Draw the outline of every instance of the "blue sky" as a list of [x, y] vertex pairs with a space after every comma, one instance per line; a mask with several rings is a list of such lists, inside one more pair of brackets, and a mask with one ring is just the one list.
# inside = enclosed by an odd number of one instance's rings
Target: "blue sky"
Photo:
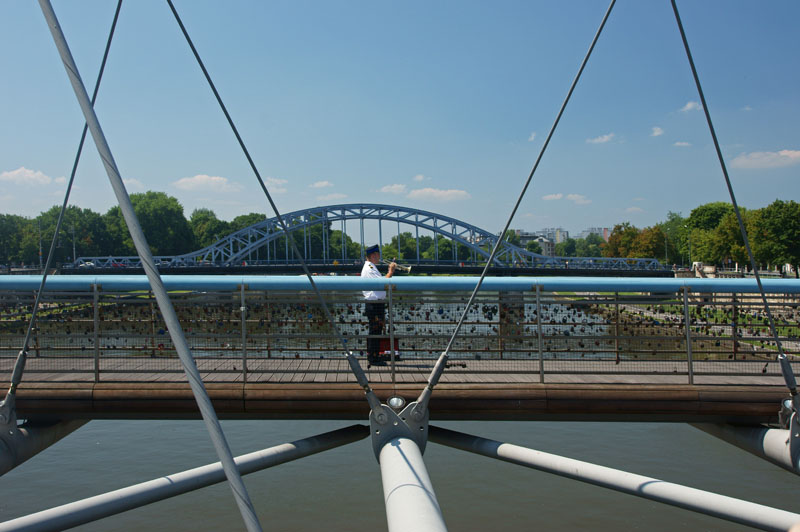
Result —
[[[536, 2], [208, 2], [176, 0], [176, 6], [282, 212], [335, 203], [376, 202], [420, 208], [452, 216], [496, 232], [503, 226], [608, 4], [600, 1]], [[619, 0], [512, 226], [528, 230], [559, 225], [571, 231], [629, 221], [642, 228], [706, 202], [728, 198], [669, 2]], [[130, 193], [158, 189], [179, 198], [188, 216], [195, 207], [210, 207], [224, 220], [253, 210], [272, 214], [165, 2], [128, 0], [123, 7], [96, 110]], [[682, 1], [679, 7], [740, 204], [757, 209], [779, 198], [800, 200], [800, 72], [798, 66], [800, 2]], [[84, 121], [37, 3], [5, 1], [0, 9], [0, 212], [31, 216], [60, 202]], [[92, 88], [116, 2], [106, 1], [53, 2], [85, 83]], [[78, 172], [72, 203], [104, 213], [115, 201], [93, 144], [89, 145]]]

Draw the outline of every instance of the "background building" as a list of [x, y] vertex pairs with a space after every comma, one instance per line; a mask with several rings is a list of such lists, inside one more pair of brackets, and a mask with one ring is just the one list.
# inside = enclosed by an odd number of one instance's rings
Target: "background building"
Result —
[[579, 233], [579, 238], [585, 238], [591, 234], [595, 234], [602, 237], [604, 241], [608, 241], [610, 233], [609, 228], [599, 227], [590, 227]]

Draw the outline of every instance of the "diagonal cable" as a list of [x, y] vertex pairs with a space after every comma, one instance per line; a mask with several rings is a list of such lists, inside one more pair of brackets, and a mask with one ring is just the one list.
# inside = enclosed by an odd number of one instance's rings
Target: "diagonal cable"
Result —
[[[41, 298], [53, 259], [58, 236], [67, 207], [78, 165], [80, 160], [89, 126], [85, 123], [82, 132], [64, 198], [48, 253], [39, 289], [36, 294], [30, 320], [26, 332], [21, 350], [15, 362], [9, 389], [2, 403], [7, 406], [15, 395], [17, 387], [21, 381], [27, 358], [27, 353], [31, 335], [36, 319]], [[95, 104], [111, 45], [121, 8], [122, 0], [118, 1], [92, 96], [91, 101], [92, 107]]]
[[778, 359], [786, 385], [793, 397], [796, 410], [800, 405], [800, 398], [797, 393], [796, 381], [777, 332], [769, 303], [766, 296], [750, 244], [746, 229], [741, 214], [731, 183], [705, 97], [693, 59], [675, 0], [671, 0], [671, 3], [699, 96], [720, 165], [731, 200], [751, 266], [768, 319], [770, 331], [778, 349]]
[[209, 85], [237, 140], [284, 233], [286, 239], [291, 245], [294, 255], [300, 262], [303, 270], [309, 281], [334, 332], [342, 344], [348, 363], [360, 386], [364, 389], [367, 401], [373, 411], [380, 406], [380, 402], [371, 389], [365, 374], [358, 361], [347, 345], [347, 341], [338, 328], [335, 321], [300, 252], [294, 239], [290, 234], [289, 230], [274, 201], [229, 113], [183, 23], [171, 0], [166, 0], [191, 50]]
[[443, 353], [441, 354], [434, 367], [429, 378], [428, 384], [419, 397], [417, 401], [422, 412], [426, 409], [431, 394], [445, 368], [450, 350], [489, 269], [502, 243], [505, 236], [538, 167], [567, 105], [614, 6], [616, 0], [611, 0], [606, 12], [565, 98], [554, 122], [551, 127], [534, 165], [500, 235], [497, 240], [480, 277], [470, 297]]
[[152, 290], [187, 378], [189, 384], [238, 506], [246, 527], [250, 532], [262, 530], [251, 501], [236, 465], [215, 411], [202, 380], [177, 315], [157, 269], [150, 248], [144, 235], [113, 156], [90, 100], [52, 6], [49, 0], [39, 0], [39, 4], [77, 99], [102, 161]]

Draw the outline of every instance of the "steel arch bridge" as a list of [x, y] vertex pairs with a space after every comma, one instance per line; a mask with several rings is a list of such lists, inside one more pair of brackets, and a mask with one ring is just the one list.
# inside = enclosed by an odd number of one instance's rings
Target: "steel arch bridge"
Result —
[[[299, 246], [304, 255], [304, 260], [310, 260], [310, 228], [317, 225], [331, 229], [340, 228], [342, 235], [341, 256], [331, 256], [329, 231], [322, 231], [322, 262], [327, 264], [340, 260], [363, 259], [364, 241], [364, 220], [378, 220], [379, 245], [383, 245], [383, 222], [397, 223], [399, 235], [401, 225], [410, 226], [416, 234], [416, 263], [425, 262], [420, 255], [420, 229], [433, 233], [437, 238], [433, 238], [435, 263], [458, 263], [459, 246], [467, 249], [473, 262], [483, 262], [488, 259], [499, 235], [454, 218], [414, 208], [381, 204], [341, 204], [304, 209], [284, 214], [283, 218], [291, 234], [303, 233], [303, 245]], [[196, 251], [181, 255], [155, 257], [158, 265], [164, 267], [229, 266], [252, 260], [253, 254], [260, 250], [258, 263], [294, 263], [288, 242], [276, 217], [272, 217], [232, 233], [212, 244]], [[504, 241], [494, 260], [496, 267], [571, 268], [605, 270], [663, 270], [662, 265], [655, 259], [601, 258], [595, 257], [554, 257], [533, 253]], [[108, 257], [80, 257], [74, 262], [74, 267], [140, 267], [139, 257]], [[360, 257], [348, 256], [344, 240], [347, 233], [346, 222], [356, 220], [359, 224]], [[448, 256], [439, 253], [439, 235], [454, 243]], [[404, 261], [414, 263], [415, 257], [405, 257]], [[277, 248], [279, 242], [284, 248], [280, 254]]]

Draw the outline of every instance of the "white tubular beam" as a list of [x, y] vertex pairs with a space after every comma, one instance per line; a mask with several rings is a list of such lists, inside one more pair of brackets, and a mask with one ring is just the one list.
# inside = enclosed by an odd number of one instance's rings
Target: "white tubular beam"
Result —
[[199, 409], [225, 473], [248, 532], [261, 532], [262, 528], [248, 493], [239, 473], [234, 464], [233, 456], [199, 372], [178, 318], [155, 264], [154, 259], [114, 159], [85, 88], [54, 11], [49, 0], [39, 0], [40, 6], [78, 101], [115, 194], [121, 211], [149, 282], [174, 346], [185, 372]]
[[800, 434], [796, 430], [774, 429], [758, 426], [737, 426], [725, 424], [717, 424], [695, 423], [694, 427], [733, 445], [769, 461], [795, 474], [800, 474]]
[[[131, 486], [0, 523], [0, 532], [13, 531], [38, 532], [64, 530], [132, 509], [224, 481], [226, 477], [222, 465], [218, 462]], [[363, 425], [355, 425], [289, 443], [279, 445], [235, 458], [235, 463], [242, 475], [247, 474], [350, 443], [367, 437], [370, 431]]]
[[391, 440], [381, 449], [379, 457], [389, 532], [443, 532], [447, 529], [420, 451], [416, 443], [410, 439], [400, 437]]
[[800, 515], [766, 506], [618, 470], [521, 447], [431, 426], [429, 430], [429, 441], [501, 460], [660, 502], [768, 531], [790, 531], [800, 523]]

